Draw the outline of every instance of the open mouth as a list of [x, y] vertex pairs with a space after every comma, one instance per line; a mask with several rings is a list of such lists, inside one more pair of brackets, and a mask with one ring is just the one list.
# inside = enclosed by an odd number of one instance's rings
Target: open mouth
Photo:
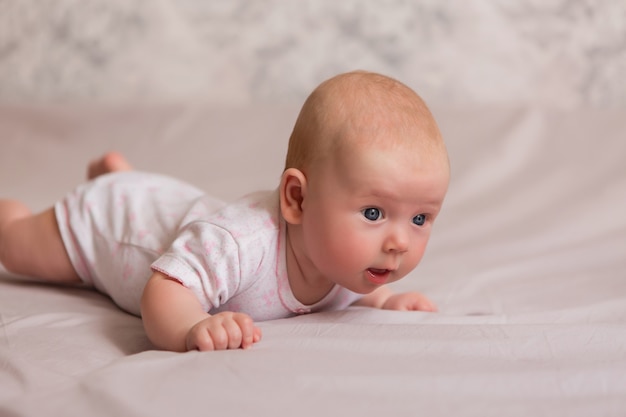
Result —
[[391, 271], [387, 269], [383, 269], [369, 268], [367, 271], [368, 280], [376, 285], [382, 285], [387, 282], [390, 275]]

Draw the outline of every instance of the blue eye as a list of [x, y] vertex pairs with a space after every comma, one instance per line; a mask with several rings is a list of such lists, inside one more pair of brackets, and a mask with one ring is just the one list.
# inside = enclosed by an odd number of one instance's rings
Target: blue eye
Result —
[[363, 216], [367, 219], [371, 221], [375, 221], [379, 219], [381, 216], [381, 212], [379, 209], [375, 208], [367, 208], [362, 211]]
[[416, 225], [420, 226], [424, 225], [424, 224], [426, 220], [426, 215], [424, 214], [420, 214], [413, 217], [412, 222]]

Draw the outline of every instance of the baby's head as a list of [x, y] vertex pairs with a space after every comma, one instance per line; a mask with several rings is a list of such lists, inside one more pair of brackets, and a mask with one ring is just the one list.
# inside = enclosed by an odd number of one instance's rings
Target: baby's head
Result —
[[295, 125], [289, 143], [285, 168], [295, 168], [306, 172], [318, 161], [337, 156], [338, 151], [354, 147], [375, 149], [393, 147], [403, 147], [417, 151], [418, 149], [436, 151], [445, 156], [445, 147], [435, 120], [423, 100], [410, 88], [396, 80], [380, 74], [361, 71], [355, 71], [338, 75], [320, 84], [305, 101]]
[[339, 75], [326, 81], [313, 91], [303, 106], [290, 139], [285, 169], [280, 185], [281, 211], [288, 224], [288, 237], [298, 260], [300, 270], [360, 293], [372, 292], [379, 285], [401, 279], [420, 262], [430, 233], [430, 226], [441, 208], [449, 180], [449, 166], [446, 148], [436, 123], [424, 101], [411, 89], [398, 81], [379, 74], [358, 71]]

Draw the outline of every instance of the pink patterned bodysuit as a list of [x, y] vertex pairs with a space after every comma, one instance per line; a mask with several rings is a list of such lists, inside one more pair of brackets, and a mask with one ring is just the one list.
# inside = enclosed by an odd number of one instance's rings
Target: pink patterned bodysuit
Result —
[[257, 192], [228, 205], [207, 196], [197, 188], [169, 177], [141, 172], [120, 172], [101, 176], [79, 187], [54, 206], [63, 241], [74, 268], [85, 283], [110, 296], [119, 307], [140, 316], [140, 300], [143, 289], [153, 270], [160, 271], [184, 285], [194, 293], [207, 312], [232, 311], [245, 312], [258, 321], [281, 318], [317, 311], [343, 309], [358, 299], [359, 295], [336, 285], [325, 298], [313, 305], [304, 305], [297, 300], [290, 289], [286, 267], [285, 244], [286, 226], [280, 215], [277, 191]]

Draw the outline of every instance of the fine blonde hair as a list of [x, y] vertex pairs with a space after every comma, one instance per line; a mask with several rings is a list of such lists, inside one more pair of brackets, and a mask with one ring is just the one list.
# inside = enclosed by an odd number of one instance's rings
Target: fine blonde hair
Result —
[[336, 150], [343, 145], [343, 138], [350, 134], [362, 138], [376, 138], [376, 135], [366, 135], [361, 133], [391, 128], [400, 133], [395, 141], [404, 139], [403, 143], [415, 137], [416, 126], [421, 133], [418, 137], [428, 142], [430, 146], [442, 143], [438, 127], [425, 103], [418, 94], [404, 84], [392, 78], [380, 74], [362, 71], [356, 71], [338, 75], [323, 82], [310, 94], [303, 105], [290, 137], [285, 165], [285, 169], [296, 168], [303, 171], [315, 161]]

